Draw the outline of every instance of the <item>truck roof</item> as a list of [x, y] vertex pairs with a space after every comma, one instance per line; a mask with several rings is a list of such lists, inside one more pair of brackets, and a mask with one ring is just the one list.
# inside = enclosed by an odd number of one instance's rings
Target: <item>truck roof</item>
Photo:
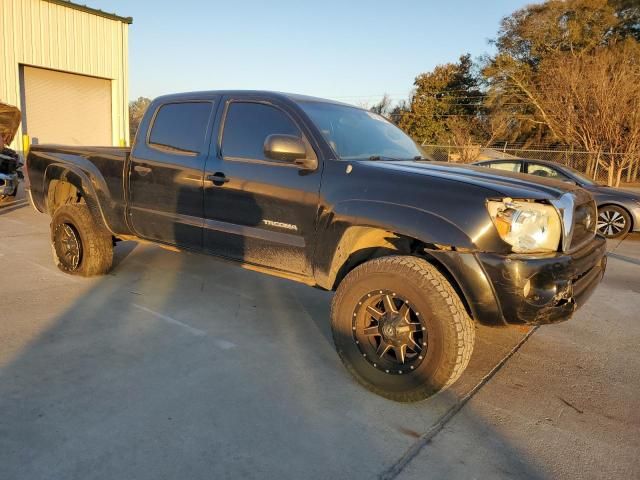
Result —
[[347, 106], [355, 108], [360, 108], [343, 102], [311, 96], [299, 94], [273, 91], [263, 90], [211, 90], [209, 91], [201, 91], [177, 93], [165, 95], [156, 98], [156, 100], [160, 100], [164, 102], [173, 100], [206, 99], [210, 97], [228, 95], [253, 95], [270, 98], [281, 99], [297, 102], [319, 102]]

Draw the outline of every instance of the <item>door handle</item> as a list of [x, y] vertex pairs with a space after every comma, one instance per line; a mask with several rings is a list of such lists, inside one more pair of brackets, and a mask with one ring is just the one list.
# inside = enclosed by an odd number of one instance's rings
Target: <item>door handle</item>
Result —
[[144, 176], [151, 172], [151, 168], [145, 166], [139, 165], [135, 165], [134, 168], [134, 170], [142, 176]]
[[207, 179], [217, 186], [221, 186], [225, 183], [229, 182], [230, 179], [225, 176], [223, 172], [217, 172], [215, 173], [207, 176]]

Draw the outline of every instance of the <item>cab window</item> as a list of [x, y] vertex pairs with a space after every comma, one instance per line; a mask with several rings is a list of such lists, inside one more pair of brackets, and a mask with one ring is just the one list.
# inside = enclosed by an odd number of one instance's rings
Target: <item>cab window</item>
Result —
[[264, 143], [267, 137], [273, 134], [284, 134], [302, 137], [301, 132], [288, 115], [281, 110], [273, 106], [265, 104], [252, 102], [231, 102], [228, 107], [225, 120], [221, 146], [222, 157], [226, 159], [246, 159], [270, 161], [264, 154]]
[[504, 171], [520, 173], [522, 170], [522, 162], [496, 162], [487, 164], [486, 165], [493, 169], [502, 170]]
[[148, 142], [151, 147], [177, 154], [196, 155], [203, 151], [204, 145], [212, 104], [208, 102], [188, 102], [186, 103], [172, 103], [161, 106], [156, 115], [151, 129]]
[[569, 178], [557, 170], [553, 168], [549, 167], [545, 165], [533, 163], [528, 163], [528, 173], [532, 175], [543, 177], [552, 178], [565, 181]]

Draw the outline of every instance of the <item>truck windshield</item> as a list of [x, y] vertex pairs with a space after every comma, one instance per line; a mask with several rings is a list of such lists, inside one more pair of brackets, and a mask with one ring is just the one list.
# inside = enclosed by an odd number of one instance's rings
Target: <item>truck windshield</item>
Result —
[[344, 160], [389, 159], [407, 160], [422, 157], [422, 153], [414, 141], [401, 130], [381, 116], [371, 112], [354, 107], [313, 101], [306, 101], [298, 103], [318, 128], [340, 158]]

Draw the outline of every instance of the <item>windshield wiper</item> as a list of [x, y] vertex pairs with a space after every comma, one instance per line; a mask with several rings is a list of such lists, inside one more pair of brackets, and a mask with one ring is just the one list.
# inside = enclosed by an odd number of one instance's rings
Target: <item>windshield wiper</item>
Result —
[[392, 157], [376, 155], [373, 155], [368, 158], [368, 160], [373, 161], [379, 161], [377, 160], [386, 161], [402, 161], [403, 159], [396, 158]]

